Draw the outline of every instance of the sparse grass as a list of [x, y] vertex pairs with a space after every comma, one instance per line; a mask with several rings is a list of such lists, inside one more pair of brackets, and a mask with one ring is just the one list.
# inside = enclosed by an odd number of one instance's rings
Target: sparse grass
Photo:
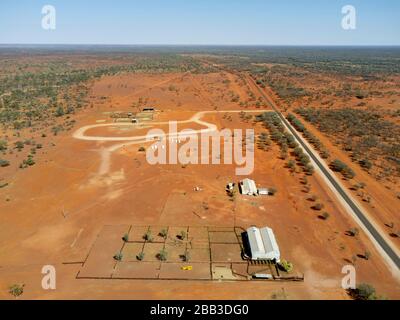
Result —
[[281, 289], [283, 290], [276, 292], [272, 293], [271, 295], [271, 299], [274, 300], [287, 300], [288, 298], [288, 296], [283, 288]]

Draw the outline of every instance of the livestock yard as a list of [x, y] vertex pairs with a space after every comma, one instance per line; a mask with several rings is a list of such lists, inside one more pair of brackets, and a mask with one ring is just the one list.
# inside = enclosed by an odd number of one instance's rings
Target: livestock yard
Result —
[[[355, 218], [321, 173], [275, 117], [276, 108], [286, 116], [299, 107], [298, 97], [285, 100], [274, 91], [282, 79], [266, 82], [274, 75], [291, 79], [291, 72], [282, 72], [282, 62], [266, 56], [264, 63], [260, 57], [236, 60], [225, 52], [207, 55], [190, 53], [146, 56], [142, 54], [92, 52], [82, 56], [78, 53], [13, 54], [5, 50], [0, 54], [0, 75], [27, 73], [27, 86], [12, 91], [12, 78], [0, 86], [2, 96], [1, 121], [2, 159], [8, 163], [0, 168], [0, 299], [12, 298], [8, 289], [13, 285], [23, 286], [23, 299], [53, 298], [60, 299], [100, 298], [137, 299], [272, 299], [278, 297], [294, 299], [352, 299], [348, 291], [342, 288], [343, 267], [350, 264], [357, 270], [357, 283], [371, 283], [378, 293], [390, 299], [400, 299], [399, 270]], [[146, 141], [145, 136], [150, 129], [169, 130], [169, 121], [176, 121], [176, 130], [192, 129], [196, 133], [226, 129], [254, 129], [256, 139], [254, 148], [254, 171], [245, 176], [236, 176], [237, 164], [150, 164], [146, 156], [154, 141]], [[338, 173], [333, 173], [368, 216], [378, 231], [397, 254], [400, 247], [398, 228], [399, 189], [398, 178], [375, 180], [379, 170], [368, 172], [360, 168], [336, 142], [296, 113], [304, 125], [320, 139], [329, 153], [328, 166], [336, 157], [353, 168], [358, 177], [344, 177]], [[254, 261], [244, 258], [242, 233], [252, 226], [269, 227], [273, 230], [280, 248], [281, 261], [291, 265], [286, 272], [278, 262]], [[43, 83], [49, 92], [35, 94], [35, 81], [31, 81], [36, 73], [45, 74], [51, 79], [59, 73], [81, 76], [57, 83], [48, 80]], [[42, 266], [53, 265], [57, 272], [57, 290], [44, 290], [41, 286]], [[245, 178], [253, 179], [265, 195], [251, 196], [239, 194], [238, 183]], [[399, 90], [388, 99], [396, 102], [386, 104], [384, 96], [376, 100], [365, 99], [367, 104], [383, 103], [386, 109], [400, 102]], [[22, 101], [27, 108], [16, 114], [7, 114], [12, 106]], [[48, 117], [42, 118], [42, 113], [28, 113], [44, 104]], [[285, 68], [303, 69], [304, 73], [311, 72], [303, 65], [292, 66], [288, 63]], [[270, 274], [272, 279], [255, 279], [254, 274]], [[389, 120], [398, 128], [398, 113]], [[349, 81], [335, 73], [334, 82]], [[356, 190], [351, 189], [359, 182], [366, 182]], [[310, 100], [310, 107], [317, 108], [316, 100]], [[373, 79], [383, 86], [382, 78]], [[70, 61], [66, 71], [63, 61]], [[343, 106], [335, 101], [334, 108]], [[324, 70], [324, 79], [330, 75]]]

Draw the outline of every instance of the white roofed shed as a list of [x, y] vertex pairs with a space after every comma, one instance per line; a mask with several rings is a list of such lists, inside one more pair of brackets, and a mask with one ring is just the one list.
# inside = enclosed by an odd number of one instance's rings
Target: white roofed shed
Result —
[[280, 251], [272, 229], [267, 227], [260, 229], [256, 227], [250, 227], [247, 231], [248, 240], [251, 252], [251, 260], [275, 260], [276, 262], [280, 262]]
[[250, 195], [250, 196], [254, 195], [258, 195], [258, 190], [255, 181], [247, 178], [240, 182], [240, 189], [242, 194], [246, 195]]

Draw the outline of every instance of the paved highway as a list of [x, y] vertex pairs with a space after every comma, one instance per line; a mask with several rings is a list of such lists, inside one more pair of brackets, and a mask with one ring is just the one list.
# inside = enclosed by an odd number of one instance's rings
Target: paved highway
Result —
[[386, 240], [384, 238], [374, 225], [360, 209], [347, 193], [327, 169], [325, 165], [322, 164], [319, 158], [304, 140], [291, 125], [276, 107], [274, 103], [256, 83], [249, 75], [248, 79], [258, 90], [268, 104], [279, 116], [284, 124], [289, 130], [309, 155], [329, 182], [330, 182], [336, 191], [348, 205], [364, 227], [370, 234], [376, 242], [386, 254], [398, 269], [400, 269], [400, 260], [399, 256]]

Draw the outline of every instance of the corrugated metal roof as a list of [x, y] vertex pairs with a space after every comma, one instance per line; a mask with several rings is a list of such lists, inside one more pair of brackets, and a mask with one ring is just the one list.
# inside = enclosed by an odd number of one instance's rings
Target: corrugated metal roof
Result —
[[257, 193], [257, 188], [254, 180], [253, 180], [246, 178], [241, 183], [241, 189], [243, 194], [252, 195], [258, 194]]
[[248, 238], [250, 246], [251, 251], [252, 259], [256, 260], [259, 259], [277, 260], [279, 263], [280, 257], [280, 251], [273, 232], [270, 228], [266, 227], [261, 229], [254, 227], [250, 227], [247, 231]]

